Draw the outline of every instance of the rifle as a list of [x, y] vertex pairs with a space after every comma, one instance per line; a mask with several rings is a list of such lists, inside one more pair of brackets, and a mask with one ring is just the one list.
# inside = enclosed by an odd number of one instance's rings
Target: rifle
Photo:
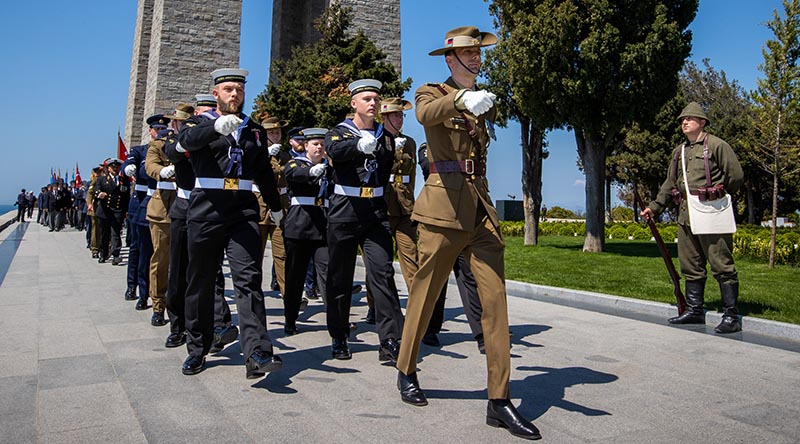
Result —
[[[644, 216], [647, 223], [653, 236], [656, 241], [674, 287], [673, 292], [677, 302], [678, 314], [681, 315], [685, 312], [686, 306], [685, 298], [681, 290], [680, 281], [680, 277], [675, 268], [670, 254], [652, 218], [648, 216]], [[641, 211], [646, 208], [634, 184], [633, 191], [635, 200]]]

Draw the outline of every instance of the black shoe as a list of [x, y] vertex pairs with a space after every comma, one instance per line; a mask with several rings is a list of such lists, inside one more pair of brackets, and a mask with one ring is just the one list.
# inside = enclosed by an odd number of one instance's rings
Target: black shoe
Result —
[[50, 232], [53, 232], [55, 230], [51, 228], [52, 229], [47, 230]]
[[684, 313], [678, 316], [667, 319], [669, 323], [672, 324], [684, 325], [689, 324], [705, 324], [704, 314], [698, 314], [688, 308]]
[[185, 375], [192, 375], [200, 373], [204, 368], [205, 361], [205, 357], [199, 356], [195, 356], [191, 355], [187, 357], [182, 366], [182, 373]]
[[349, 323], [349, 328], [350, 332], [353, 332], [358, 330], [358, 327], [356, 323], [352, 322]]
[[114, 256], [112, 259], [112, 265], [116, 266], [121, 264], [122, 263], [122, 259], [118, 256]]
[[363, 289], [362, 285], [358, 284], [354, 284], [352, 288], [351, 294], [355, 295], [356, 294], [360, 293]]
[[135, 309], [141, 311], [148, 309], [149, 307], [147, 303], [147, 297], [141, 298], [143, 297], [140, 297], [137, 302], [135, 306]]
[[267, 352], [255, 351], [246, 361], [246, 379], [255, 379], [265, 376], [265, 373], [279, 371], [282, 367], [283, 363], [280, 357], [272, 354], [271, 352]]
[[400, 348], [400, 343], [397, 339], [393, 338], [389, 338], [381, 342], [379, 350], [379, 361], [389, 361], [396, 362], [399, 354]]
[[312, 300], [316, 300], [320, 298], [319, 294], [315, 288], [306, 288], [305, 291], [305, 295], [307, 299]]
[[332, 344], [332, 355], [333, 359], [342, 360], [348, 360], [352, 358], [352, 354], [350, 350], [346, 338], [345, 340], [333, 339]]
[[209, 353], [216, 353], [224, 349], [226, 345], [231, 343], [237, 339], [239, 334], [238, 328], [234, 325], [232, 325], [225, 327], [216, 327], [214, 330], [214, 335], [213, 344]]
[[151, 318], [151, 325], [156, 327], [161, 326], [168, 325], [169, 321], [165, 319], [163, 311], [158, 311], [154, 312]]
[[92, 258], [94, 259], [98, 259], [99, 257], [99, 253], [97, 252], [93, 252], [92, 254]]
[[307, 308], [309, 301], [306, 297], [302, 297], [301, 300], [300, 306], [299, 307], [299, 311], [303, 311]]
[[427, 333], [423, 336], [422, 341], [422, 343], [433, 347], [440, 347], [441, 345], [440, 341], [438, 339], [437, 335], [434, 333]]
[[185, 331], [180, 333], [171, 333], [166, 340], [165, 345], [166, 348], [173, 348], [178, 347], [186, 343], [186, 335]]
[[293, 336], [299, 333], [295, 323], [290, 324], [286, 323], [288, 324], [285, 324], [284, 329], [285, 336]]
[[372, 325], [376, 324], [375, 309], [371, 307], [370, 307], [364, 320], [365, 322], [366, 323]]
[[722, 320], [718, 326], [714, 329], [716, 333], [722, 334], [726, 334], [738, 332], [742, 330], [740, 321], [738, 317], [728, 316], [723, 316]]
[[129, 287], [126, 291], [124, 296], [125, 300], [130, 301], [138, 299], [137, 295], [136, 294], [136, 287]]
[[420, 388], [416, 372], [406, 376], [403, 372], [398, 371], [397, 386], [400, 392], [402, 401], [415, 406], [424, 406], [428, 404], [426, 397], [422, 389]]
[[539, 431], [532, 423], [521, 416], [520, 414], [509, 400], [489, 400], [487, 407], [486, 423], [491, 426], [506, 428], [514, 436], [526, 439], [533, 440], [541, 439], [541, 435]]
[[99, 256], [98, 259], [98, 263], [105, 263], [107, 259], [105, 257], [101, 256]]

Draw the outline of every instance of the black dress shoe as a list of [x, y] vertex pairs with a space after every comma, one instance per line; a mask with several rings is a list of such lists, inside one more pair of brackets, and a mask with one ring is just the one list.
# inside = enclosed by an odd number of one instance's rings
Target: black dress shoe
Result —
[[231, 343], [237, 339], [239, 334], [238, 328], [234, 325], [230, 325], [226, 327], [215, 327], [213, 342], [210, 353], [216, 353], [224, 349], [226, 345]]
[[389, 338], [381, 342], [379, 350], [379, 361], [389, 361], [396, 362], [399, 354], [400, 348], [400, 343], [397, 339], [393, 338]]
[[173, 348], [178, 347], [186, 343], [186, 335], [185, 331], [180, 333], [171, 333], [166, 340], [165, 347], [169, 348]]
[[253, 379], [263, 377], [266, 373], [280, 370], [283, 364], [281, 358], [269, 352], [255, 351], [246, 361], [246, 379]]
[[131, 301], [137, 299], [136, 291], [136, 287], [128, 287], [128, 288], [125, 293], [125, 300]]
[[102, 256], [99, 256], [98, 259], [98, 263], [102, 263], [101, 264], [106, 262], [106, 258]]
[[151, 318], [151, 325], [156, 327], [161, 326], [168, 325], [169, 321], [165, 319], [163, 311], [158, 311], [154, 312]]
[[487, 425], [506, 428], [514, 436], [526, 439], [533, 440], [541, 439], [541, 435], [538, 429], [529, 421], [524, 418], [520, 414], [509, 400], [495, 400], [488, 401], [486, 421]]
[[365, 318], [364, 322], [373, 326], [376, 322], [375, 312], [374, 308], [370, 307]]
[[738, 332], [742, 330], [740, 322], [738, 316], [723, 316], [723, 317], [719, 325], [714, 329], [716, 333], [723, 334], [728, 334]]
[[438, 339], [437, 335], [434, 333], [427, 333], [423, 336], [422, 341], [422, 343], [433, 347], [440, 347], [441, 345], [440, 341]]
[[137, 302], [135, 306], [135, 309], [141, 311], [145, 310], [149, 307], [147, 303], [147, 297], [144, 298], [140, 297]]
[[122, 263], [122, 259], [118, 256], [114, 256], [112, 259], [112, 265], [116, 266], [121, 264]]
[[197, 356], [189, 355], [183, 363], [182, 370], [183, 375], [192, 375], [200, 373], [204, 368], [205, 361], [205, 357]]
[[99, 257], [99, 253], [95, 252], [92, 253], [92, 258], [94, 259], [98, 259]]
[[298, 330], [295, 324], [287, 324], [284, 326], [284, 330], [285, 336], [293, 336], [297, 334], [298, 334]]
[[352, 289], [351, 293], [354, 295], [359, 293], [362, 292], [363, 288], [362, 285], [358, 284], [354, 284], [352, 288]]
[[697, 313], [691, 310], [687, 309], [684, 313], [678, 316], [667, 319], [670, 324], [684, 325], [693, 324], [705, 324], [705, 317], [703, 313]]
[[424, 406], [428, 404], [425, 394], [419, 386], [418, 380], [416, 372], [406, 376], [402, 371], [398, 371], [397, 387], [401, 394], [402, 401], [415, 406]]
[[352, 358], [352, 354], [350, 350], [348, 345], [347, 340], [333, 339], [332, 344], [332, 355], [333, 359], [342, 360], [348, 360]]

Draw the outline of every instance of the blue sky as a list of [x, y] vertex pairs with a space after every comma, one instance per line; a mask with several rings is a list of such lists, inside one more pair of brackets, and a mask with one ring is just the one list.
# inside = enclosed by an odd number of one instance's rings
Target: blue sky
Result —
[[[36, 190], [46, 183], [51, 167], [72, 170], [77, 162], [85, 179], [95, 163], [115, 154], [117, 131], [124, 127], [137, 1], [84, 0], [76, 2], [44, 0], [5, 4], [0, 22], [0, 69], [6, 81], [5, 112], [0, 119], [2, 162], [0, 166], [0, 204], [12, 203], [22, 187]], [[771, 35], [763, 23], [770, 18], [774, 9], [782, 9], [780, 0], [701, 0], [697, 16], [691, 27], [694, 34], [691, 60], [711, 59], [712, 66], [725, 72], [748, 90], [753, 89], [760, 74], [756, 67], [762, 62], [761, 47]], [[403, 76], [413, 78], [414, 83], [407, 97], [413, 101], [413, 91], [425, 82], [445, 80], [448, 71], [441, 58], [426, 55], [441, 44], [446, 31], [459, 26], [472, 25], [488, 30], [493, 26], [484, 0], [401, 0], [401, 21]], [[576, 210], [584, 209], [583, 177], [576, 165], [577, 157], [574, 138], [569, 132], [559, 131], [548, 135], [550, 155], [543, 165], [543, 198], [548, 207], [557, 205]], [[269, 61], [272, 0], [243, 0], [240, 66], [251, 72], [248, 84], [248, 96], [252, 99], [266, 85]], [[519, 126], [498, 130], [498, 139], [490, 149], [488, 177], [493, 198], [521, 197]], [[404, 130], [420, 143], [425, 140], [423, 131], [414, 118], [408, 118]]]

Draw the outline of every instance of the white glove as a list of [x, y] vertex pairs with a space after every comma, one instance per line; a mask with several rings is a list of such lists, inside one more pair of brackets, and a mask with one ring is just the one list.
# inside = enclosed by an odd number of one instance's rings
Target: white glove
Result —
[[164, 179], [168, 179], [174, 176], [175, 174], [175, 169], [174, 165], [170, 165], [166, 167], [165, 167], [160, 170], [160, 177]]
[[177, 152], [184, 153], [186, 152], [186, 149], [182, 147], [183, 146], [179, 143], [177, 143], [175, 148]]
[[362, 136], [357, 143], [357, 146], [360, 151], [367, 155], [371, 154], [375, 151], [377, 144], [377, 139], [370, 133], [365, 131]]
[[136, 173], [136, 165], [130, 164], [126, 166], [124, 170], [124, 174], [129, 177], [134, 177]]
[[270, 218], [271, 218], [275, 225], [279, 225], [281, 221], [283, 218], [283, 212], [281, 211], [270, 211]]
[[273, 144], [268, 147], [268, 151], [269, 155], [274, 157], [275, 156], [279, 153], [281, 149], [281, 145], [276, 143], [277, 144]]
[[320, 163], [312, 166], [309, 171], [310, 175], [317, 177], [321, 176], [324, 172], [326, 168], [325, 164]]
[[473, 115], [478, 116], [490, 110], [493, 105], [497, 95], [487, 91], [481, 90], [479, 91], [467, 91], [463, 94], [462, 99], [464, 105]]
[[403, 148], [406, 142], [407, 138], [402, 137], [399, 137], [395, 138], [395, 144], [396, 148]]
[[214, 129], [219, 133], [226, 136], [234, 132], [243, 121], [242, 119], [232, 113], [227, 115], [221, 116], [215, 120], [214, 125]]

